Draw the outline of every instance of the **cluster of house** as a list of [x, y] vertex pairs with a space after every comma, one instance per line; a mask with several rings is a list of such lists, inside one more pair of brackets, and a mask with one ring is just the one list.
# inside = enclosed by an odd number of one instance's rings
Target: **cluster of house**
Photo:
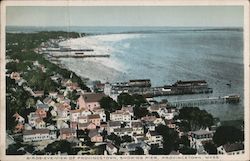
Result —
[[[88, 130], [88, 136], [93, 143], [102, 143], [106, 144], [106, 152], [111, 155], [118, 152], [125, 154], [129, 154], [134, 151], [138, 147], [142, 148], [145, 154], [149, 154], [149, 151], [153, 145], [159, 147], [163, 147], [163, 137], [156, 132], [156, 127], [161, 124], [165, 125], [179, 132], [180, 137], [185, 134], [177, 127], [174, 117], [179, 114], [177, 109], [173, 107], [169, 107], [166, 103], [151, 103], [146, 108], [152, 115], [143, 117], [135, 120], [133, 106], [125, 106], [111, 113], [108, 120], [104, 109], [100, 105], [99, 101], [106, 96], [104, 93], [89, 93], [81, 90], [77, 83], [74, 83], [70, 80], [65, 80], [59, 75], [55, 75], [50, 78], [61, 85], [66, 88], [58, 92], [49, 92], [48, 96], [44, 98], [44, 92], [42, 91], [33, 91], [28, 86], [25, 90], [32, 91], [33, 96], [39, 98], [43, 97], [43, 101], [37, 100], [35, 107], [35, 111], [29, 113], [26, 120], [21, 115], [17, 113], [13, 116], [18, 123], [17, 124], [14, 132], [23, 134], [23, 141], [26, 142], [42, 141], [47, 140], [69, 140], [74, 139], [78, 140], [78, 146], [83, 146], [84, 139], [78, 137], [77, 132], [79, 130]], [[204, 143], [211, 141], [215, 131], [206, 129], [207, 130], [190, 131], [188, 135], [190, 141], [191, 147], [197, 149], [198, 153], [202, 154], [206, 153], [203, 147]], [[218, 148], [219, 154], [235, 154], [244, 153], [244, 148], [242, 143], [234, 143], [236, 144], [224, 145]], [[119, 137], [128, 136], [132, 137], [132, 142], [121, 144], [119, 148], [110, 140], [107, 139], [102, 135], [105, 130], [109, 136], [113, 133]], [[79, 97], [77, 100], [71, 100], [67, 98], [67, 93], [72, 91], [76, 90]], [[21, 75], [15, 72], [10, 75], [11, 79], [19, 80]], [[48, 115], [52, 116], [53, 123], [45, 121]], [[72, 102], [76, 103], [76, 107], [71, 107]]]

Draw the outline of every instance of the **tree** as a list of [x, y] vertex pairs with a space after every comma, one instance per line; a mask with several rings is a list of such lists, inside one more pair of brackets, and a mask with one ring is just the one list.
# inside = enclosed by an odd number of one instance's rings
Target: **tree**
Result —
[[45, 152], [48, 152], [52, 154], [56, 154], [60, 151], [61, 153], [65, 153], [70, 154], [72, 153], [72, 144], [66, 140], [59, 140], [61, 141], [56, 141], [47, 145], [46, 149], [45, 147]]
[[121, 142], [121, 138], [113, 133], [110, 134], [112, 135], [108, 135], [107, 138], [108, 139], [112, 141], [113, 141], [113, 142], [118, 148], [120, 146]]
[[77, 91], [76, 90], [72, 90], [74, 91], [68, 93], [67, 97], [71, 100], [75, 100], [74, 101], [78, 99], [79, 97], [79, 95], [77, 95]]
[[32, 98], [28, 98], [26, 101], [26, 107], [30, 108], [31, 107], [35, 105], [35, 100]]
[[232, 126], [221, 126], [217, 128], [215, 134], [214, 133], [213, 139], [214, 143], [218, 146], [223, 145], [228, 143], [232, 143], [240, 141], [243, 141], [244, 139], [244, 132], [239, 129], [236, 128]]
[[20, 143], [13, 143], [15, 144], [10, 144], [6, 150], [6, 154], [9, 155], [24, 155], [26, 152], [20, 149], [22, 146]]
[[188, 147], [184, 147], [179, 150], [181, 154], [188, 155], [195, 155], [197, 152], [197, 150], [193, 148]]
[[121, 137], [121, 142], [124, 143], [128, 143], [133, 141], [132, 137], [128, 135], [125, 135]]
[[151, 147], [150, 151], [149, 149], [149, 154], [154, 155], [164, 155], [165, 153], [163, 148], [153, 147]]
[[145, 116], [149, 115], [149, 111], [145, 108], [140, 106], [136, 106], [133, 108], [134, 114], [134, 116], [138, 119]]
[[104, 110], [110, 113], [115, 111], [119, 109], [120, 109], [118, 103], [111, 98], [109, 97], [103, 97], [100, 101], [100, 103], [99, 101], [101, 107], [105, 109]]
[[206, 128], [212, 126], [214, 123], [214, 119], [212, 115], [208, 113], [204, 110], [201, 110], [197, 107], [184, 107], [178, 111], [180, 112], [179, 115], [174, 119], [179, 119], [183, 121], [185, 121], [189, 124], [186, 127], [190, 126], [188, 127], [192, 128], [188, 130], [197, 130], [202, 128]]
[[172, 150], [177, 150], [178, 148], [178, 133], [172, 129], [171, 129], [164, 125], [160, 125], [156, 127], [156, 132], [161, 135], [162, 135], [163, 139], [163, 147], [165, 154], [169, 154]]
[[179, 144], [180, 144], [184, 146], [189, 147], [190, 145], [190, 141], [187, 136], [183, 135], [185, 136], [181, 136], [181, 138], [179, 140]]
[[134, 105], [134, 99], [130, 94], [126, 93], [121, 93], [117, 98], [118, 104], [121, 106], [123, 106], [126, 105], [124, 106], [129, 105]]
[[217, 154], [217, 149], [215, 145], [213, 143], [209, 142], [207, 143], [205, 143], [204, 146], [205, 152], [206, 150], [208, 154]]
[[136, 147], [135, 152], [134, 150], [134, 155], [144, 155], [144, 150], [140, 147]]

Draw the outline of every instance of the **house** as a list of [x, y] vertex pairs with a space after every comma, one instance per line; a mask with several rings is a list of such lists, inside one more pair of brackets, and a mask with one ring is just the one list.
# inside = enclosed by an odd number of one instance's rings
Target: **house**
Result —
[[35, 112], [36, 115], [40, 118], [46, 118], [47, 117], [47, 113], [44, 108], [38, 108]]
[[67, 118], [69, 116], [69, 112], [71, 108], [70, 105], [66, 104], [63, 104], [61, 103], [56, 105], [56, 109], [58, 114], [58, 117], [63, 118]]
[[89, 121], [87, 116], [80, 116], [78, 119], [78, 123], [88, 123]]
[[143, 125], [141, 121], [133, 121], [131, 124], [132, 130], [133, 128], [133, 133], [136, 134], [144, 134], [144, 132]]
[[153, 113], [151, 112], [157, 112], [158, 113], [162, 107], [160, 104], [153, 104], [147, 108], [149, 112]]
[[161, 146], [162, 144], [163, 137], [156, 132], [154, 131], [149, 131], [146, 133], [146, 137], [147, 137], [149, 142], [147, 142], [151, 145], [157, 145]]
[[61, 128], [60, 131], [60, 138], [63, 139], [67, 139], [76, 137], [76, 129], [70, 128]]
[[44, 111], [49, 111], [49, 106], [47, 104], [43, 104], [39, 99], [36, 104], [36, 109], [40, 108], [46, 110]]
[[63, 103], [65, 97], [63, 97], [65, 96], [61, 94], [57, 94], [56, 99], [57, 102], [62, 103]]
[[168, 126], [170, 128], [175, 129], [176, 127], [175, 121], [173, 119], [169, 120], [166, 119], [165, 122], [166, 126]]
[[49, 92], [49, 97], [55, 99], [57, 98], [58, 92]]
[[223, 145], [219, 146], [217, 149], [218, 154], [221, 154], [234, 155], [244, 154], [245, 153], [244, 150], [244, 144], [240, 142], [236, 142], [238, 143], [231, 143], [230, 145], [230, 143]]
[[25, 119], [20, 115], [16, 112], [13, 116], [15, 118], [15, 122], [16, 120], [19, 124], [20, 123], [24, 124], [25, 123]]
[[169, 108], [161, 108], [158, 112], [159, 116], [164, 118], [168, 120], [172, 120], [173, 119], [175, 115], [177, 115], [176, 109], [171, 108], [173, 109]]
[[122, 110], [118, 110], [112, 113], [110, 113], [110, 120], [114, 121], [129, 122], [131, 121], [131, 117], [130, 113]]
[[14, 133], [22, 132], [24, 129], [24, 124], [22, 123], [18, 123], [15, 127]]
[[36, 125], [36, 119], [40, 118], [39, 117], [35, 112], [31, 112], [28, 116], [28, 122], [31, 127], [35, 127]]
[[49, 129], [35, 129], [33, 130], [24, 130], [23, 133], [23, 141], [25, 142], [36, 141], [40, 141], [47, 140], [56, 139], [56, 133], [52, 132], [51, 133]]
[[69, 125], [63, 120], [62, 119], [58, 119], [56, 123], [57, 128], [60, 129], [65, 128], [69, 128]]
[[86, 123], [78, 123], [78, 129], [80, 130], [84, 130], [86, 129], [91, 130], [96, 129], [96, 125], [93, 123], [90, 122]]
[[70, 128], [77, 129], [78, 125], [78, 123], [76, 122], [70, 122]]
[[79, 108], [82, 109], [82, 108], [84, 109], [88, 109], [92, 111], [97, 108], [100, 108], [100, 106], [99, 102], [104, 96], [105, 98], [105, 94], [101, 93], [87, 93], [83, 94], [78, 98], [77, 103]]
[[21, 79], [20, 74], [19, 72], [13, 72], [10, 74], [10, 78], [15, 80], [16, 81], [20, 80]]
[[101, 131], [106, 130], [107, 130], [107, 122], [101, 122], [100, 129]]
[[50, 106], [52, 106], [56, 103], [51, 99], [53, 98], [47, 97], [43, 100], [43, 102], [44, 104]]
[[121, 109], [121, 111], [122, 111], [129, 113], [133, 118], [134, 114], [134, 109], [133, 111], [134, 106], [128, 105], [127, 106], [123, 106]]
[[32, 127], [27, 123], [24, 124], [24, 129], [27, 130], [32, 130]]
[[103, 138], [98, 132], [95, 128], [94, 130], [90, 130], [88, 135], [90, 138], [92, 143], [93, 142], [103, 142]]
[[142, 117], [141, 120], [145, 122], [153, 122], [156, 126], [160, 124], [166, 125], [165, 124], [165, 123], [163, 119], [162, 118], [158, 118], [155, 116], [144, 116], [146, 117]]
[[33, 91], [32, 95], [35, 97], [40, 97], [44, 96], [44, 91]]
[[142, 148], [144, 152], [145, 155], [148, 155], [149, 154], [150, 146], [148, 145], [144, 142], [140, 142], [136, 143], [131, 143], [125, 144], [127, 145], [123, 148], [121, 148], [120, 152], [123, 152], [128, 155], [132, 152], [133, 152], [138, 148]]
[[35, 128], [38, 129], [44, 129], [46, 127], [46, 123], [40, 118], [37, 118], [35, 121]]
[[81, 116], [81, 110], [79, 109], [75, 110], [70, 110], [69, 114], [70, 112], [70, 121], [75, 122], [77, 122], [79, 117]]
[[114, 132], [114, 128], [115, 129], [121, 128], [121, 122], [119, 121], [108, 121], [107, 126], [107, 130], [108, 134], [110, 134]]
[[88, 121], [93, 123], [97, 126], [100, 126], [101, 120], [100, 119], [100, 115], [98, 114], [94, 114], [86, 116], [88, 117]]
[[200, 129], [202, 130], [192, 131], [191, 131], [189, 135], [190, 135], [189, 140], [190, 138], [190, 143], [191, 147], [198, 149], [203, 148], [202, 142], [207, 141], [211, 141], [213, 137], [213, 133], [215, 132], [212, 131], [207, 130], [209, 129], [205, 130], [204, 130]]
[[106, 145], [106, 149], [109, 155], [113, 155], [117, 153], [118, 152], [118, 148], [113, 144], [110, 142], [109, 141]]
[[133, 133], [133, 129], [131, 128], [116, 128], [118, 129], [114, 129], [114, 134], [118, 135], [119, 136], [130, 135], [131, 137]]
[[[81, 109], [81, 116], [87, 116], [92, 114], [91, 111], [90, 111], [87, 109]], [[94, 112], [94, 114], [95, 114], [95, 113]], [[106, 115], [105, 116], [106, 118]]]
[[156, 126], [153, 122], [149, 121], [150, 122], [146, 122], [145, 126], [148, 130], [153, 131], [155, 131]]
[[101, 122], [106, 122], [106, 116], [105, 112], [103, 108], [97, 108], [93, 110], [93, 114], [99, 114]]

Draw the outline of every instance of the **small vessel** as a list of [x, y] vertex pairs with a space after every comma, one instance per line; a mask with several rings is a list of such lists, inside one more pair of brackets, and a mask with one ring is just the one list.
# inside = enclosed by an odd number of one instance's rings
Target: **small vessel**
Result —
[[231, 87], [231, 79], [230, 82], [226, 84], [228, 87]]

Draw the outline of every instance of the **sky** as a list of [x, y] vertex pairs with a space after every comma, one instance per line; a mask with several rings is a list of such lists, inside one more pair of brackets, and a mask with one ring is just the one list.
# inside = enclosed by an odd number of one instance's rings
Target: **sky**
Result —
[[193, 27], [203, 26], [210, 27], [208, 26], [219, 27], [243, 27], [243, 16], [244, 10], [242, 6], [170, 6], [100, 6], [73, 6], [69, 7], [57, 6], [7, 6], [6, 21], [7, 26], [168, 26]]

